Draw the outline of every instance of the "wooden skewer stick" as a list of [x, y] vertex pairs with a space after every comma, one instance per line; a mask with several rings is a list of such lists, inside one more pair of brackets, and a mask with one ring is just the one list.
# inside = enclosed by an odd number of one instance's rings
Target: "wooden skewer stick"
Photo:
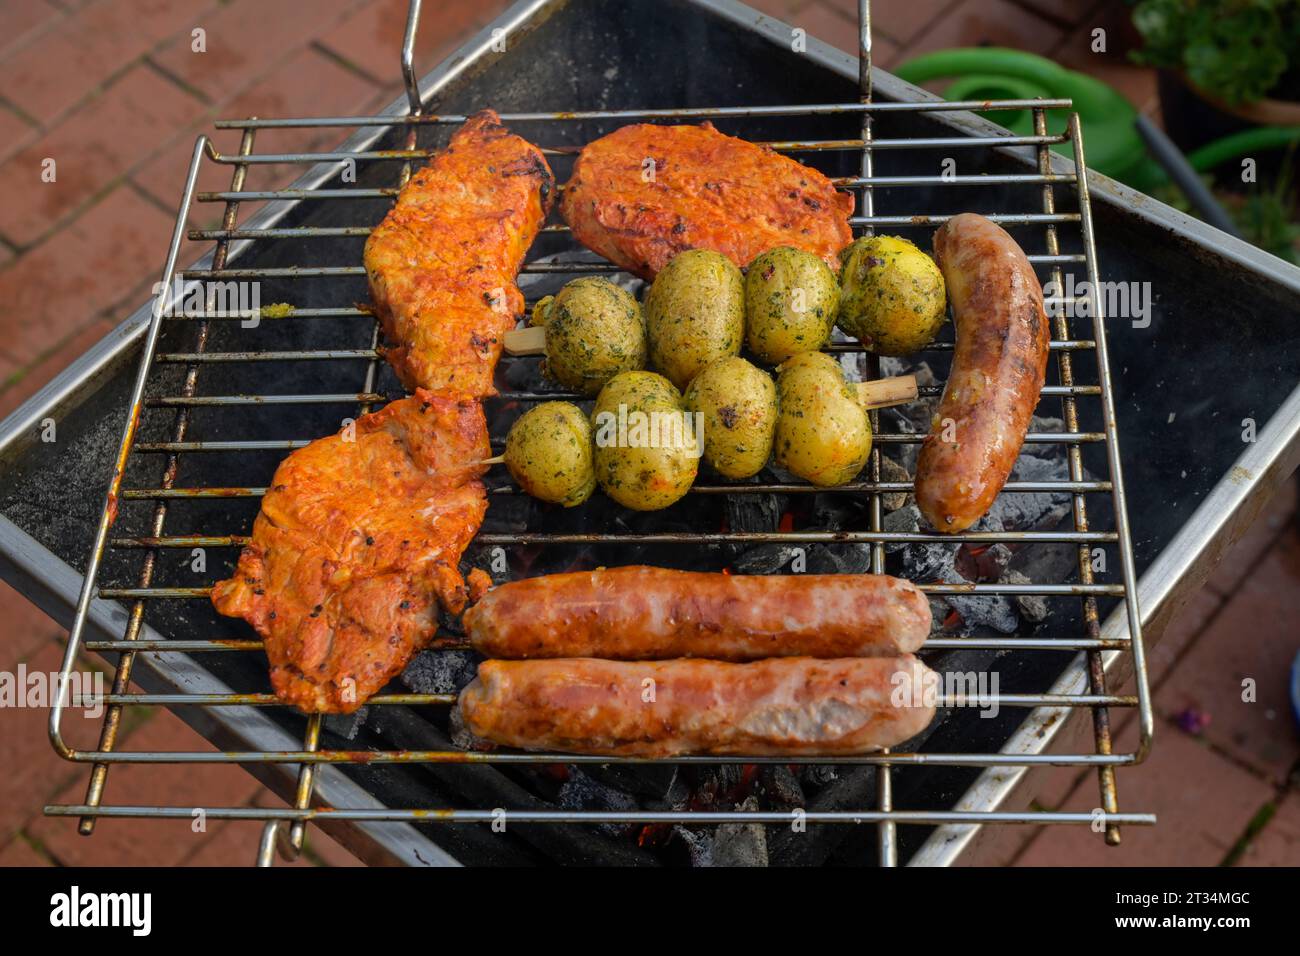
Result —
[[541, 326], [533, 326], [525, 328], [513, 330], [503, 335], [503, 348], [508, 354], [516, 356], [544, 355], [546, 350], [546, 329]]
[[915, 376], [911, 374], [854, 384], [858, 402], [866, 410], [876, 409], [908, 403], [917, 400], [919, 392]]
[[482, 460], [478, 464], [486, 466], [504, 464], [504, 455], [500, 455]]

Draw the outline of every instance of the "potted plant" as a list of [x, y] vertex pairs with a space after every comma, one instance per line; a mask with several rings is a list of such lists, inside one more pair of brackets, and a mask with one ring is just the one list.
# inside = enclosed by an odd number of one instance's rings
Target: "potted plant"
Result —
[[1300, 0], [1140, 0], [1133, 8], [1133, 23], [1143, 39], [1143, 46], [1133, 57], [1139, 62], [1160, 68], [1159, 89], [1166, 130], [1185, 151], [1250, 126], [1300, 126]]

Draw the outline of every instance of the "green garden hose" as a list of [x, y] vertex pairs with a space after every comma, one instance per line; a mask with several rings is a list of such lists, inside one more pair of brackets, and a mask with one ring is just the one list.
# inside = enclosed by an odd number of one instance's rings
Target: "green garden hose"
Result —
[[[1123, 96], [1103, 82], [1064, 68], [1041, 56], [1004, 48], [964, 48], [939, 51], [913, 59], [892, 71], [902, 79], [917, 85], [943, 78], [955, 78], [943, 93], [949, 100], [981, 100], [1015, 98], [1071, 98], [1083, 126], [1089, 166], [1104, 174], [1136, 186], [1146, 181], [1152, 169], [1144, 144], [1134, 129], [1135, 109]], [[1033, 116], [1028, 109], [985, 114], [1018, 135], [1033, 135]], [[1064, 132], [1063, 116], [1048, 114], [1050, 134]], [[1054, 150], [1072, 159], [1073, 147], [1068, 143], [1055, 146]]]

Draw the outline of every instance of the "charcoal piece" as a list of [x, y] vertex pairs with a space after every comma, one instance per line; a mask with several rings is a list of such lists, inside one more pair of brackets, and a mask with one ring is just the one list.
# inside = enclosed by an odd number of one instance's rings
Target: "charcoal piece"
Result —
[[[769, 859], [773, 866], [819, 866], [836, 849], [851, 827], [810, 823], [799, 829], [788, 826], [774, 827], [767, 842]], [[811, 811], [865, 810], [875, 808], [876, 767], [871, 766], [841, 768], [839, 776], [812, 799], [804, 809]]]
[[[1044, 620], [1050, 613], [1050, 608], [1045, 598], [1038, 595], [1019, 595], [1014, 598], [1014, 602], [1021, 616], [1032, 623], [1038, 623]], [[1017, 584], [1031, 584], [1031, 579], [1019, 571], [1013, 569], [1006, 571], [1002, 579], [1006, 583]]]
[[[710, 865], [721, 867], [742, 867], [768, 866], [769, 858], [765, 827], [759, 823], [727, 823], [717, 826], [714, 838]], [[756, 812], [759, 808], [757, 799], [751, 796], [735, 808], [744, 812]]]
[[759, 782], [770, 806], [779, 809], [786, 809], [803, 806], [805, 802], [804, 794], [798, 778], [787, 765], [763, 765], [759, 772]]
[[869, 573], [871, 569], [871, 545], [867, 543], [838, 543], [829, 545], [815, 544], [808, 547], [807, 568], [809, 573], [829, 574], [834, 573], [856, 574]]
[[712, 866], [714, 839], [714, 832], [705, 830], [695, 830], [676, 823], [673, 827], [673, 832], [686, 846], [691, 867], [705, 867]]
[[621, 764], [593, 765], [586, 767], [584, 772], [602, 784], [616, 788], [643, 799], [670, 805], [678, 775], [678, 765], [671, 763], [648, 763], [644, 764]]
[[[637, 801], [624, 791], [596, 780], [578, 768], [572, 767], [557, 796], [557, 804], [562, 809], [572, 811], [591, 811], [630, 812], [638, 809]], [[596, 829], [612, 837], [619, 837], [627, 834], [635, 824], [623, 823], [602, 823], [596, 825]]]
[[849, 527], [857, 522], [866, 520], [869, 514], [869, 497], [864, 495], [853, 495], [838, 493], [822, 492], [813, 496], [812, 525], [817, 530], [835, 531]]
[[777, 530], [788, 502], [788, 495], [739, 493], [725, 495], [725, 512], [728, 526], [733, 532], [773, 532]]
[[742, 574], [771, 574], [786, 568], [800, 552], [805, 550], [803, 545], [772, 543], [755, 546], [745, 551], [732, 560], [731, 565], [733, 571]]
[[457, 693], [475, 677], [482, 656], [471, 650], [427, 650], [418, 654], [408, 665], [400, 676], [400, 681], [413, 692], [423, 694], [448, 694]]
[[[888, 456], [882, 455], [880, 463], [880, 476], [882, 481], [889, 482], [908, 482], [912, 479], [910, 472], [901, 464]], [[887, 513], [897, 511], [905, 506], [909, 496], [908, 492], [889, 492], [882, 495], [882, 509]]]
[[361, 728], [365, 724], [370, 712], [370, 707], [363, 706], [351, 714], [328, 714], [324, 716], [323, 725], [324, 729], [348, 740], [354, 740]]
[[[891, 533], [915, 533], [919, 531], [921, 518], [919, 510], [914, 503], [909, 503], [897, 510], [886, 514], [882, 521], [882, 530]], [[885, 544], [887, 553], [910, 549], [912, 545], [897, 542]]]
[[480, 533], [505, 534], [520, 534], [529, 528], [540, 508], [540, 503], [527, 495], [520, 493], [506, 495], [496, 494], [492, 496]]

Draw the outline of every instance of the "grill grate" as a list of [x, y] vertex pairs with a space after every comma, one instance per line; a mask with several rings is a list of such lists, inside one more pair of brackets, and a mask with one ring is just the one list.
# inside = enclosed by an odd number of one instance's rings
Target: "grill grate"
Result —
[[[1008, 482], [1007, 492], [1069, 494], [1073, 531], [974, 531], [949, 535], [884, 531], [882, 495], [910, 491], [912, 483], [881, 480], [881, 446], [919, 443], [922, 435], [880, 432], [879, 412], [872, 412], [875, 444], [863, 479], [830, 492], [868, 496], [870, 530], [849, 531], [479, 534], [475, 545], [499, 545], [869, 543], [873, 572], [884, 572], [886, 544], [1061, 544], [1077, 546], [1077, 583], [920, 584], [929, 595], [1036, 595], [1080, 598], [1083, 633], [1067, 637], [939, 637], [926, 643], [930, 649], [1039, 650], [1076, 651], [1085, 654], [1091, 682], [1087, 694], [997, 693], [998, 707], [1088, 707], [1093, 715], [1093, 752], [1070, 754], [888, 752], [847, 758], [686, 757], [675, 764], [857, 764], [877, 767], [877, 806], [842, 812], [806, 812], [809, 823], [875, 823], [882, 866], [897, 863], [896, 824], [1092, 824], [1092, 813], [913, 811], [893, 806], [892, 768], [913, 765], [1021, 768], [1047, 764], [1097, 768], [1108, 843], [1118, 843], [1121, 824], [1153, 824], [1152, 815], [1119, 811], [1114, 768], [1139, 763], [1149, 749], [1152, 721], [1118, 448], [1080, 124], [1068, 100], [872, 103], [869, 0], [861, 0], [860, 102], [844, 104], [501, 114], [507, 124], [666, 120], [853, 115], [861, 117], [860, 138], [767, 141], [778, 152], [859, 152], [861, 175], [837, 177], [836, 184], [860, 195], [854, 230], [940, 225], [947, 215], [877, 215], [875, 189], [950, 188], [996, 185], [1034, 190], [1041, 211], [993, 213], [994, 222], [1043, 230], [1047, 252], [1028, 257], [1060, 285], [1066, 269], [1081, 270], [1088, 281], [1094, 339], [1075, 339], [1063, 297], [1048, 300], [1053, 323], [1052, 357], [1059, 383], [1043, 388], [1044, 400], [1059, 403], [1064, 431], [1030, 433], [1027, 442], [1065, 445], [1069, 480]], [[311, 807], [317, 764], [379, 763], [590, 764], [649, 763], [648, 759], [444, 750], [321, 750], [321, 715], [309, 717], [299, 751], [182, 753], [128, 752], [115, 749], [126, 708], [157, 706], [282, 706], [272, 694], [149, 694], [128, 692], [137, 653], [260, 653], [260, 640], [142, 640], [146, 609], [163, 600], [206, 600], [211, 588], [157, 586], [157, 562], [167, 549], [236, 548], [249, 540], [244, 533], [168, 534], [169, 503], [186, 500], [259, 498], [265, 487], [177, 487], [182, 455], [292, 450], [315, 438], [192, 440], [192, 417], [202, 409], [235, 410], [297, 405], [339, 405], [363, 413], [395, 396], [377, 392], [379, 330], [368, 311], [349, 302], [299, 309], [267, 323], [354, 320], [370, 323], [368, 348], [209, 352], [209, 336], [224, 321], [210, 289], [202, 314], [167, 315], [167, 294], [158, 296], [131, 398], [131, 407], [62, 667], [66, 679], [80, 649], [120, 654], [97, 748], [76, 751], [62, 739], [62, 700], [51, 712], [50, 735], [62, 757], [92, 766], [85, 804], [45, 808], [52, 815], [80, 817], [80, 830], [89, 835], [99, 817], [188, 817], [194, 808], [108, 805], [103, 801], [106, 778], [113, 763], [278, 763], [300, 765], [296, 798], [291, 809], [204, 807], [209, 818], [267, 820], [258, 861], [270, 866], [276, 846], [289, 858], [301, 851], [307, 821], [322, 819], [493, 822], [493, 810], [358, 809]], [[421, 128], [463, 122], [465, 116], [424, 114], [410, 59], [421, 3], [412, 0], [402, 53], [411, 114], [392, 116], [228, 120], [215, 126], [242, 131], [237, 154], [221, 154], [204, 135], [196, 142], [163, 274], [163, 289], [172, 289], [182, 237], [216, 243], [211, 268], [184, 273], [190, 279], [262, 281], [364, 276], [361, 265], [229, 268], [233, 242], [285, 243], [295, 256], [318, 238], [365, 238], [369, 225], [238, 228], [240, 204], [264, 200], [323, 202], [391, 199], [430, 150], [415, 148]], [[364, 362], [363, 382], [357, 392], [199, 395], [202, 370], [217, 363], [345, 362]], [[1029, 145], [1037, 152], [1037, 173], [960, 176], [875, 176], [872, 156], [877, 150], [984, 149]], [[873, 120], [886, 114], [1031, 109], [1036, 130], [1032, 136], [873, 138]], [[246, 176], [254, 165], [348, 162], [398, 163], [390, 188], [246, 190]], [[405, 127], [405, 149], [354, 152], [253, 153], [260, 129]], [[788, 812], [510, 811], [516, 822], [651, 823], [791, 822]], [[123, 601], [130, 610], [121, 640], [82, 641], [87, 611], [93, 597]], [[701, 484], [692, 495], [787, 494], [827, 491], [796, 483]], [[100, 565], [106, 554], [127, 555], [142, 552], [135, 587], [99, 587]], [[1114, 753], [1109, 717], [1111, 707], [1138, 708], [1140, 741], [1133, 753]], [[1131, 653], [1138, 688], [1133, 696], [1107, 690], [1103, 653]], [[119, 502], [153, 502], [147, 535], [112, 537]], [[1131, 639], [1101, 639], [1099, 599], [1124, 600]], [[1090, 561], [1093, 546], [1115, 547], [1120, 561], [1120, 583], [1096, 582]], [[613, 273], [612, 263], [529, 261], [523, 273]], [[454, 694], [378, 694], [371, 706], [449, 706]], [[200, 193], [195, 186], [205, 162], [231, 167], [230, 190]], [[155, 484], [124, 488], [128, 467], [154, 454], [163, 457]], [[195, 324], [191, 351], [158, 352], [165, 325]], [[175, 415], [164, 441], [136, 441], [145, 412]], [[220, 228], [185, 230], [195, 202], [223, 205]], [[1089, 524], [1089, 495], [1110, 496], [1114, 526], [1101, 531]], [[1083, 448], [1102, 445], [1108, 473], [1098, 480], [1083, 469]], [[1075, 174], [1052, 173], [1051, 149], [1062, 144], [1073, 150]], [[1080, 403], [1098, 402], [1101, 431], [1080, 430]], [[580, 396], [513, 390], [500, 398], [518, 403]], [[174, 394], [153, 394], [169, 366], [184, 370]], [[1061, 253], [1063, 229], [1078, 230], [1082, 252]], [[1057, 211], [1057, 188], [1072, 192], [1078, 212]], [[1068, 115], [1065, 133], [1048, 134], [1048, 114]], [[1093, 356], [1096, 380], [1090, 381], [1079, 359]], [[940, 696], [940, 707], [963, 704], [961, 695]], [[830, 351], [862, 352], [858, 346], [839, 342]], [[569, 229], [557, 222], [543, 232], [564, 235]], [[441, 639], [435, 648], [462, 647], [456, 639]], [[491, 490], [494, 496], [519, 494], [508, 486]], [[952, 343], [935, 343], [929, 351], [950, 352]], [[867, 356], [869, 373], [880, 374], [877, 359]], [[543, 151], [572, 156], [572, 146]]]

